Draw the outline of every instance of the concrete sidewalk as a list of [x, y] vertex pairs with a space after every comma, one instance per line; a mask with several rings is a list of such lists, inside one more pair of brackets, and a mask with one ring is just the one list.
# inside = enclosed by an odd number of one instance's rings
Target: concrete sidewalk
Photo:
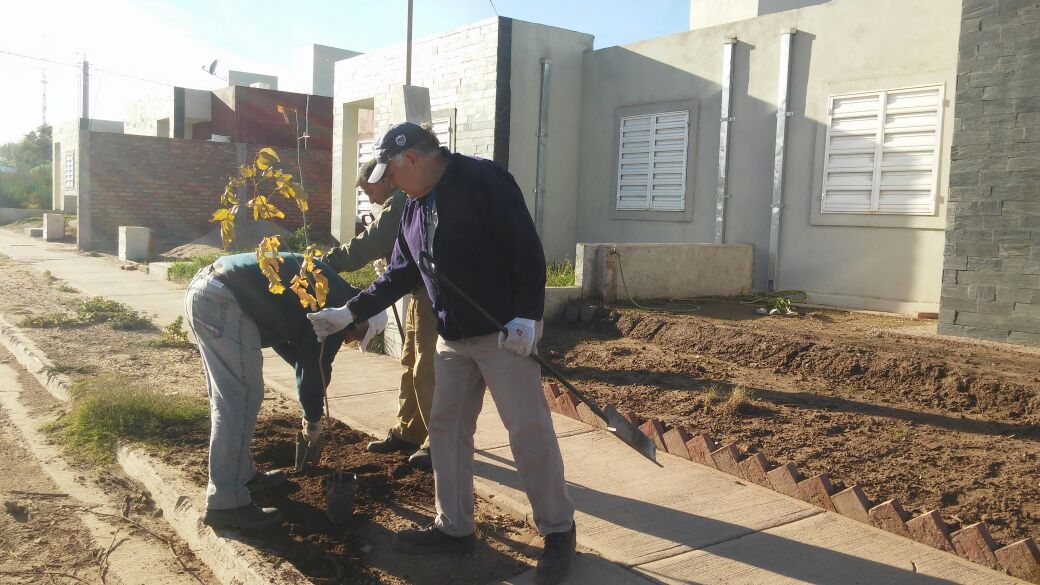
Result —
[[[760, 584], [789, 583], [866, 584], [1015, 584], [1021, 581], [913, 541], [874, 528], [711, 469], [663, 453], [658, 456], [663, 468], [656, 467], [610, 436], [569, 418], [554, 415], [572, 496], [577, 506], [578, 544], [592, 552], [581, 556], [567, 584], [647, 583]], [[103, 295], [156, 314], [162, 324], [172, 320], [182, 312], [183, 288], [137, 272], [124, 272], [112, 257], [88, 257], [63, 244], [46, 243], [0, 229], [0, 253], [47, 271], [92, 295]], [[352, 427], [381, 438], [395, 418], [400, 367], [390, 358], [342, 351], [335, 364], [330, 391], [331, 414]], [[476, 490], [482, 495], [509, 512], [526, 516], [531, 512], [516, 475], [506, 434], [488, 397], [477, 428]], [[267, 384], [295, 398], [294, 371], [269, 351], [264, 369]], [[506, 582], [519, 584], [533, 582], [530, 574]]]

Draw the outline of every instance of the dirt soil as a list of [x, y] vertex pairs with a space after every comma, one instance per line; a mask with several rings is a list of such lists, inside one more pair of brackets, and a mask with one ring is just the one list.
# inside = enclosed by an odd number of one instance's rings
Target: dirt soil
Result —
[[[480, 543], [474, 557], [398, 555], [389, 546], [396, 531], [428, 524], [434, 515], [433, 475], [409, 467], [406, 454], [380, 455], [368, 453], [363, 446], [373, 438], [336, 423], [333, 428], [337, 443], [326, 448], [322, 463], [359, 474], [354, 520], [346, 526], [334, 526], [325, 518], [325, 494], [321, 485], [329, 467], [294, 472], [294, 438], [299, 422], [299, 405], [269, 389], [252, 448], [259, 469], [286, 468], [293, 487], [289, 492], [262, 504], [278, 506], [287, 516], [285, 527], [248, 541], [291, 563], [316, 583], [483, 584], [511, 577], [532, 567], [541, 549], [541, 537], [523, 522], [500, 514], [494, 507], [478, 499], [476, 514]], [[195, 349], [159, 349], [147, 344], [158, 337], [158, 331], [114, 331], [106, 324], [58, 329], [20, 328], [55, 363], [55, 367], [74, 380], [98, 374], [125, 374], [166, 392], [204, 397], [206, 386], [201, 360]], [[0, 257], [0, 273], [10, 290], [33, 291], [25, 295], [0, 295], [0, 314], [14, 325], [26, 316], [55, 311], [88, 297], [59, 281]], [[172, 431], [169, 444], [156, 450], [168, 462], [185, 470], [203, 493], [207, 477], [208, 431]]]
[[[490, 505], [478, 500], [476, 514], [480, 544], [472, 557], [443, 555], [409, 556], [397, 554], [390, 548], [396, 531], [424, 526], [433, 520], [433, 474], [416, 470], [407, 464], [407, 454], [374, 455], [363, 448], [373, 438], [336, 422], [332, 428], [333, 441], [325, 446], [320, 467], [308, 467], [299, 472], [294, 470], [294, 441], [300, 420], [294, 405], [278, 398], [267, 401], [253, 443], [254, 460], [259, 469], [286, 469], [291, 485], [285, 492], [256, 502], [282, 509], [287, 519], [283, 527], [252, 537], [250, 542], [287, 560], [304, 574], [318, 583], [456, 584], [463, 583], [483, 584], [515, 575], [531, 567], [540, 549], [540, 537], [523, 522], [500, 514]], [[336, 526], [325, 517], [326, 496], [323, 483], [331, 469], [352, 471], [358, 476], [353, 518], [348, 524]], [[183, 468], [201, 489], [205, 488], [208, 434], [196, 432], [178, 438], [162, 457], [169, 463]]]
[[[939, 507], [953, 528], [984, 520], [997, 541], [1005, 544], [1029, 536], [1040, 541], [1040, 351], [1002, 344], [974, 342], [934, 336], [934, 323], [893, 316], [810, 309], [801, 317], [756, 317], [747, 305], [710, 302], [695, 314], [663, 313], [616, 307], [601, 312], [607, 315], [589, 325], [549, 327], [539, 347], [594, 400], [617, 405], [644, 418], [658, 418], [669, 426], [684, 425], [694, 432], [710, 432], [720, 443], [735, 442], [744, 450], [761, 452], [774, 461], [795, 463], [806, 477], [826, 471], [838, 487], [859, 483], [874, 503], [897, 497], [911, 514]], [[735, 407], [724, 400], [738, 386], [750, 390], [753, 397]]]

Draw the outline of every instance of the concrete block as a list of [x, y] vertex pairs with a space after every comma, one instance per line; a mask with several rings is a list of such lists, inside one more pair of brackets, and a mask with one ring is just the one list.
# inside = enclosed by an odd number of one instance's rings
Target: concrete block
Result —
[[994, 552], [996, 546], [985, 524], [980, 522], [966, 527], [951, 534], [950, 539], [957, 554], [961, 557], [977, 563], [995, 568], [998, 564]]
[[43, 217], [43, 236], [46, 241], [56, 241], [65, 238], [65, 216], [60, 213], [45, 213]]
[[863, 489], [857, 484], [844, 491], [841, 491], [831, 496], [831, 503], [834, 504], [834, 510], [843, 516], [866, 524], [870, 524], [870, 501], [863, 493]]
[[430, 95], [428, 87], [396, 85], [391, 88], [390, 95], [391, 110], [390, 117], [390, 122], [394, 124], [407, 121], [417, 124], [430, 123], [431, 119]]
[[580, 403], [575, 407], [577, 412], [579, 420], [587, 424], [596, 428], [603, 429], [607, 427], [605, 421], [595, 414], [590, 407], [583, 403]]
[[119, 226], [118, 249], [118, 256], [121, 261], [144, 261], [148, 259], [150, 248], [150, 229], [145, 227], [123, 226]]
[[711, 453], [711, 457], [716, 468], [731, 475], [740, 477], [740, 468], [739, 463], [742, 458], [742, 454], [735, 444], [731, 443]]
[[543, 383], [543, 391], [547, 402], [550, 406], [550, 409], [553, 409], [556, 398], [562, 393], [554, 382]]
[[555, 398], [556, 407], [555, 412], [575, 419], [579, 418], [576, 407], [580, 402], [571, 392], [564, 392]]
[[639, 426], [639, 430], [648, 437], [653, 440], [658, 450], [665, 451], [666, 447], [663, 440], [663, 436], [665, 432], [663, 424], [659, 421], [655, 419], [649, 419]]
[[1019, 541], [995, 551], [995, 555], [1000, 567], [1007, 571], [1012, 576], [1034, 583], [1040, 583], [1040, 553], [1035, 542], [1031, 538]]
[[830, 511], [836, 511], [830, 495], [834, 490], [828, 476], [824, 473], [809, 478], [798, 483], [797, 488], [798, 498]]
[[767, 476], [769, 465], [768, 459], [761, 453], [752, 453], [740, 463], [740, 476], [750, 482], [767, 487], [771, 487]]
[[44, 231], [42, 227], [36, 228], [38, 227], [28, 227], [24, 229], [24, 234], [30, 237], [42, 238], [44, 234]]
[[699, 434], [692, 437], [685, 443], [692, 461], [714, 468], [715, 465], [711, 456], [711, 452], [716, 450], [717, 446], [715, 441], [710, 435], [704, 434]]
[[791, 497], [799, 498], [798, 491], [798, 483], [801, 476], [796, 466], [792, 463], [787, 463], [767, 472], [767, 478], [771, 487], [776, 491]]
[[691, 456], [686, 444], [691, 437], [684, 427], [676, 427], [667, 431], [662, 438], [668, 453], [690, 460]]
[[626, 411], [619, 413], [634, 426], [638, 428], [641, 424], [641, 420], [634, 412], [630, 411]]
[[955, 552], [949, 538], [950, 534], [949, 528], [937, 510], [932, 510], [906, 522], [906, 526], [914, 540], [941, 550], [949, 552]]

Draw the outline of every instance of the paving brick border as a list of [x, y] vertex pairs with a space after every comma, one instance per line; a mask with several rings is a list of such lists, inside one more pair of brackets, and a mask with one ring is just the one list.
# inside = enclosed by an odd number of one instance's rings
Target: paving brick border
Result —
[[[1029, 538], [1001, 547], [995, 543], [984, 523], [978, 522], [953, 532], [943, 519], [939, 510], [931, 510], [911, 519], [896, 498], [875, 505], [866, 496], [858, 483], [839, 491], [825, 472], [805, 479], [793, 463], [776, 463], [761, 453], [743, 453], [735, 443], [719, 445], [711, 434], [695, 433], [683, 426], [671, 427], [656, 419], [642, 419], [629, 411], [623, 415], [656, 443], [658, 450], [717, 470], [855, 520], [916, 541], [1030, 582], [1040, 584], [1040, 551], [1033, 539]], [[561, 389], [554, 383], [545, 383], [543, 391], [552, 411], [600, 428], [605, 426], [591, 411], [567, 390]]]

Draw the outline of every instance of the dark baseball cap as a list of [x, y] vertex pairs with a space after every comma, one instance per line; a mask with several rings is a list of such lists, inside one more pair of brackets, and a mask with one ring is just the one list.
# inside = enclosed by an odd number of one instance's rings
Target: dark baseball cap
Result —
[[382, 180], [387, 165], [392, 157], [410, 148], [424, 144], [437, 145], [436, 136], [416, 124], [409, 122], [405, 122], [394, 125], [375, 141], [374, 147], [377, 163], [369, 178], [367, 183], [377, 183]]

